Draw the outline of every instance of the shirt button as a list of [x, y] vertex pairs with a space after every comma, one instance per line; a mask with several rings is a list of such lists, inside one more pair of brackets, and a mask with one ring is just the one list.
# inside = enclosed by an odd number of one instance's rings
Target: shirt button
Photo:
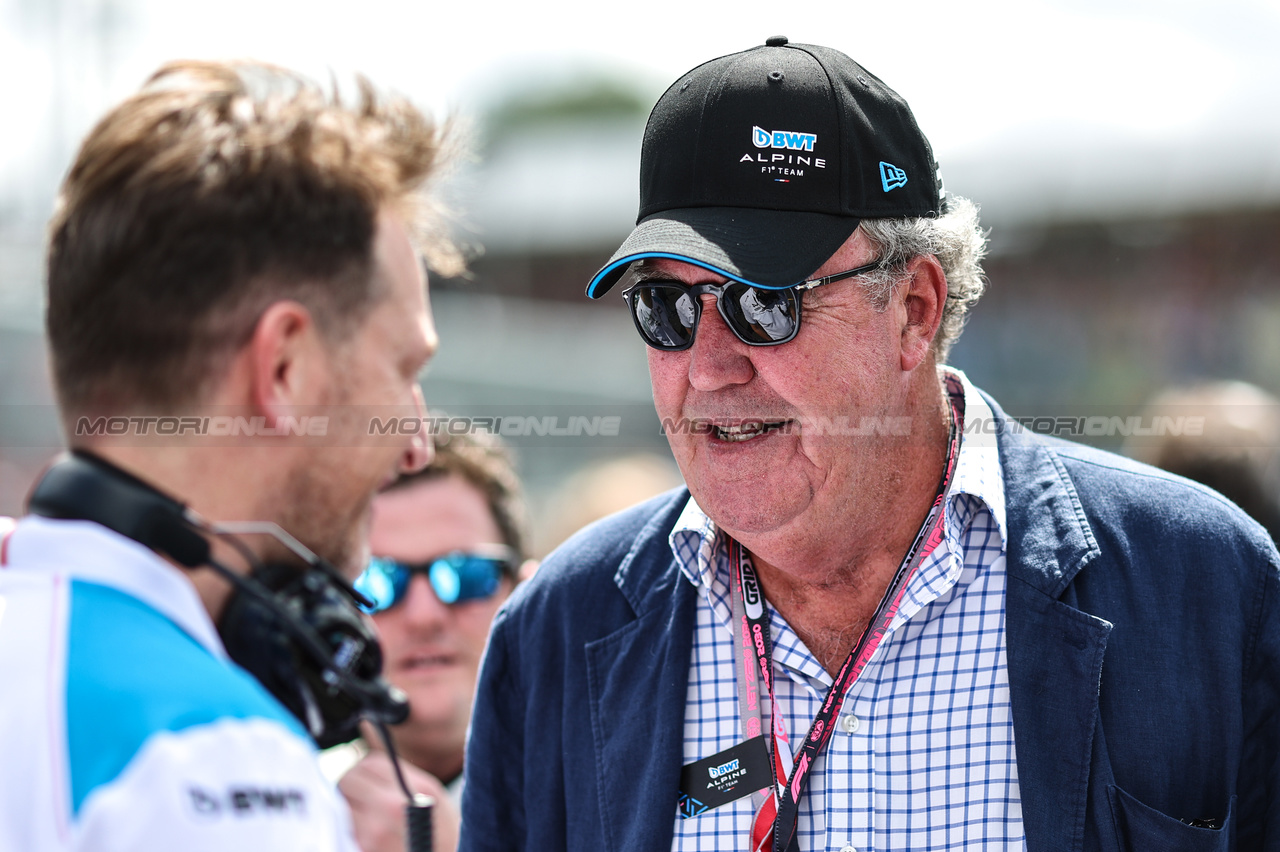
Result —
[[[860, 721], [854, 714], [848, 714], [840, 717], [838, 724], [839, 728], [844, 732], [850, 734], [856, 733], [860, 727]], [[848, 849], [853, 847], [846, 847]], [[846, 850], [841, 851], [846, 852]]]
[[852, 844], [846, 844], [839, 852], [857, 852], [857, 850]]

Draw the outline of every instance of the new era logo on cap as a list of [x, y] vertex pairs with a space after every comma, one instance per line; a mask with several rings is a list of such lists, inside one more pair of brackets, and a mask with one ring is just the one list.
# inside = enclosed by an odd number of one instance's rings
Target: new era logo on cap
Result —
[[905, 171], [889, 163], [881, 161], [879, 165], [883, 188], [885, 192], [904, 186], [909, 181]]

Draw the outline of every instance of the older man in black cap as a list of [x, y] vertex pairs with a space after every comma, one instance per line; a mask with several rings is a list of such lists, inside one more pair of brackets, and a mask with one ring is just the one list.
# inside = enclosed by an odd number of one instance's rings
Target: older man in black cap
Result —
[[985, 850], [1280, 849], [1280, 559], [1260, 528], [1214, 492], [1108, 454], [1019, 434], [997, 405], [944, 360], [982, 286], [983, 238], [972, 203], [946, 197], [930, 147], [902, 98], [841, 52], [771, 37], [766, 45], [699, 65], [675, 83], [653, 109], [643, 144], [639, 225], [587, 289], [598, 298], [631, 272], [623, 295], [648, 349], [655, 403], [688, 486], [592, 526], [560, 549], [496, 620], [482, 674], [468, 757], [463, 849]]

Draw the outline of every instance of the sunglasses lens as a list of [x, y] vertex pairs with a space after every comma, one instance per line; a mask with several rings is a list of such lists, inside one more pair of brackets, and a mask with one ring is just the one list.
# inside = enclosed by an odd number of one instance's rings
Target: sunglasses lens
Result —
[[375, 603], [372, 609], [361, 606], [367, 612], [374, 613], [386, 610], [399, 601], [405, 592], [410, 571], [393, 560], [373, 556], [369, 565], [354, 582], [354, 587]]
[[453, 604], [458, 600], [461, 587], [461, 579], [456, 567], [447, 558], [438, 560], [431, 566], [429, 573], [429, 580], [436, 595], [442, 603]]
[[728, 326], [743, 341], [752, 345], [773, 345], [793, 339], [799, 327], [799, 300], [794, 290], [773, 290], [761, 289], [735, 282], [716, 288], [705, 285], [693, 288], [693, 295], [687, 287], [667, 282], [639, 283], [628, 292], [628, 300], [636, 325], [645, 341], [654, 348], [672, 351], [685, 349], [692, 345], [699, 315], [698, 291], [708, 289], [716, 290], [718, 307]]
[[727, 318], [729, 326], [744, 342], [758, 344], [770, 344], [784, 342], [794, 337], [798, 326], [798, 301], [793, 290], [766, 290], [735, 283], [726, 287], [719, 301], [720, 309]]
[[647, 343], [659, 349], [680, 349], [688, 347], [693, 339], [693, 330], [697, 323], [697, 309], [696, 302], [683, 287], [663, 284], [653, 285], [642, 284], [633, 289], [629, 302], [637, 326]]
[[500, 560], [481, 556], [458, 553], [452, 553], [433, 562], [428, 575], [433, 589], [440, 600], [447, 604], [489, 597], [497, 590], [504, 563]]

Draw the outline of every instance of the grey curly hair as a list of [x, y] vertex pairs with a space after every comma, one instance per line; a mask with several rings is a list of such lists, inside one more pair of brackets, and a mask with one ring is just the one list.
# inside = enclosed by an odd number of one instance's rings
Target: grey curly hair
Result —
[[987, 284], [980, 264], [987, 251], [987, 233], [979, 226], [978, 207], [968, 199], [951, 196], [947, 211], [936, 218], [901, 218], [863, 219], [859, 226], [884, 262], [883, 267], [861, 277], [863, 286], [872, 304], [881, 311], [887, 308], [894, 287], [899, 283], [905, 264], [913, 257], [930, 254], [938, 259], [948, 282], [948, 296], [939, 329], [933, 343], [938, 362], [945, 362], [951, 347], [960, 334], [970, 309], [977, 303]]

